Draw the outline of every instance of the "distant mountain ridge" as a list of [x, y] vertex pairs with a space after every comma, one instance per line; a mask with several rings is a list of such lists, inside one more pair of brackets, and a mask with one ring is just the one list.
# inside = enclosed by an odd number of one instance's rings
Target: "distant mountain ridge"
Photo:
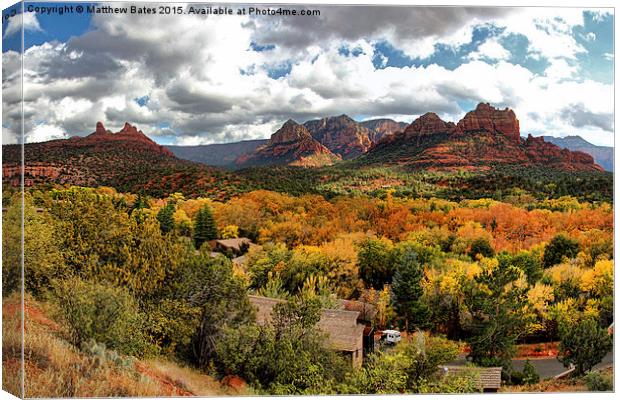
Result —
[[554, 144], [562, 148], [565, 148], [572, 151], [580, 151], [590, 155], [595, 159], [593, 160], [607, 171], [614, 172], [614, 148], [612, 147], [595, 145], [576, 135], [561, 137], [543, 136], [544, 140]]
[[257, 140], [249, 140], [236, 142], [217, 144], [187, 146], [167, 145], [166, 147], [179, 158], [194, 161], [213, 166], [226, 167], [232, 166], [239, 157], [245, 154], [253, 152], [257, 148], [267, 143], [269, 139], [261, 139]]
[[[348, 159], [357, 157], [367, 151], [372, 145], [382, 138], [405, 128], [408, 124], [384, 118], [358, 122], [345, 115], [307, 121], [302, 124], [310, 133], [312, 137], [330, 150], [336, 157]], [[244, 156], [252, 153], [258, 148], [268, 143], [269, 139], [260, 139], [218, 144], [188, 146], [168, 145], [167, 148], [180, 158], [218, 167], [237, 168], [243, 164]], [[239, 163], [235, 162], [240, 159]]]

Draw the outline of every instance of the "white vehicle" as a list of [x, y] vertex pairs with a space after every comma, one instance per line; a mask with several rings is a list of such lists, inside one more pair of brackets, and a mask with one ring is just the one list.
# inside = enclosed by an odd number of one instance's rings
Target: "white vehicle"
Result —
[[396, 344], [401, 341], [401, 335], [399, 331], [395, 330], [384, 330], [382, 334], [381, 341], [382, 341], [387, 344]]

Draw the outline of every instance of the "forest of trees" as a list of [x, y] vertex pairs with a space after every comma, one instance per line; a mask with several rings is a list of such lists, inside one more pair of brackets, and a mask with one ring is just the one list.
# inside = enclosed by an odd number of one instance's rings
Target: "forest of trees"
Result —
[[[474, 365], [503, 367], [506, 383], [524, 381], [510, 364], [518, 343], [560, 341], [560, 360], [583, 376], [612, 348], [607, 328], [613, 320], [613, 208], [610, 203], [563, 196], [553, 199], [537, 199], [516, 193], [500, 201], [488, 198], [454, 201], [435, 198], [399, 197], [388, 190], [380, 196], [351, 195], [326, 198], [317, 194], [295, 196], [263, 190], [244, 193], [225, 201], [185, 197], [178, 192], [163, 199], [116, 191], [112, 188], [67, 188], [33, 189], [25, 194], [25, 290], [48, 305], [56, 317], [67, 325], [68, 339], [78, 347], [91, 339], [125, 355], [169, 357], [187, 362], [217, 377], [233, 374], [244, 378], [258, 393], [284, 394], [469, 392], [479, 390], [474, 383], [475, 368], [457, 379], [446, 380], [437, 374], [437, 366], [455, 359], [463, 351]], [[336, 299], [357, 299], [376, 306], [375, 326], [379, 329], [396, 328], [421, 340], [407, 340], [390, 351], [376, 353], [366, 359], [362, 368], [353, 371], [337, 353], [329, 350], [317, 324], [321, 310]], [[20, 287], [19, 248], [20, 195], [5, 191], [3, 233], [3, 290], [7, 293]], [[233, 264], [226, 255], [214, 256], [208, 242], [214, 238], [247, 237], [260, 246], [251, 246], [243, 265]], [[258, 294], [287, 300], [275, 309], [272, 325], [257, 325], [247, 294]]]

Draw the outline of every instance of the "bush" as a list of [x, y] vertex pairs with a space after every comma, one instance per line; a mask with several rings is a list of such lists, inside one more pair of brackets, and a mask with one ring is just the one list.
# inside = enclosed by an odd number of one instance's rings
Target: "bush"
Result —
[[535, 368], [530, 362], [529, 359], [527, 359], [523, 369], [523, 383], [526, 384], [534, 384], [539, 382], [540, 381], [540, 377]]
[[525, 376], [523, 372], [517, 371], [511, 371], [510, 374], [510, 382], [514, 385], [520, 385], [525, 383]]
[[150, 347], [147, 343], [142, 332], [142, 321], [136, 304], [133, 298], [126, 289], [111, 286], [82, 280], [77, 277], [55, 282], [54, 289], [55, 301], [62, 317], [67, 323], [71, 341], [78, 346], [91, 339], [121, 353], [131, 355], [141, 355], [148, 351]]
[[589, 372], [585, 377], [586, 385], [589, 391], [613, 391], [613, 382], [610, 375], [604, 374], [597, 372]]

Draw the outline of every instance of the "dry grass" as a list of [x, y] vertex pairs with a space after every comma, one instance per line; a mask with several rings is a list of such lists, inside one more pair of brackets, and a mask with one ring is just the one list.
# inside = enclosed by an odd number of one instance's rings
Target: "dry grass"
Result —
[[21, 354], [22, 341], [21, 324], [21, 316], [20, 299], [18, 295], [14, 295], [10, 298], [12, 306], [12, 310], [8, 307], [3, 306], [2, 315], [2, 346], [3, 350], [2, 355], [2, 361], [3, 365], [2, 374], [2, 389], [18, 397], [21, 397], [21, 373], [22, 369]]
[[575, 382], [568, 380], [556, 380], [550, 379], [542, 381], [538, 384], [526, 385], [502, 386], [500, 390], [501, 392], [516, 393], [536, 393], [547, 392], [551, 393], [564, 392], [586, 392], [588, 389], [583, 382]]
[[[214, 379], [185, 367], [181, 367], [167, 361], [135, 361], [124, 366], [113, 362], [100, 355], [87, 355], [63, 339], [62, 328], [53, 321], [46, 318], [39, 304], [27, 296], [25, 307], [25, 397], [149, 397], [205, 395], [211, 396], [227, 394]], [[21, 307], [17, 295], [3, 300], [3, 382], [5, 390], [14, 393], [19, 393], [20, 350], [21, 344], [19, 328]]]
[[[584, 379], [582, 376], [581, 378], [569, 379], [560, 379], [558, 380], [550, 379], [542, 381], [538, 384], [528, 385], [508, 386], [502, 387], [500, 391], [505, 392], [526, 392], [530, 393], [534, 392], [538, 393], [543, 392], [589, 392]], [[608, 367], [601, 371], [601, 374], [611, 376], [613, 382], [613, 367]]]
[[231, 388], [224, 387], [210, 376], [200, 373], [194, 369], [165, 360], [148, 360], [141, 363], [148, 369], [159, 376], [164, 380], [174, 383], [178, 387], [182, 388], [196, 396], [214, 396], [248, 394], [247, 392], [241, 393]]

